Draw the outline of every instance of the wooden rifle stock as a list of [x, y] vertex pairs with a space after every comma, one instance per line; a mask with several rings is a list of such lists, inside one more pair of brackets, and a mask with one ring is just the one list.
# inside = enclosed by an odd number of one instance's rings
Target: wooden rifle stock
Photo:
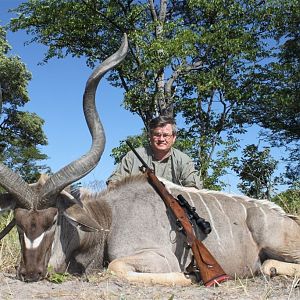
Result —
[[205, 286], [208, 287], [213, 286], [229, 279], [230, 279], [230, 276], [226, 274], [220, 265], [201, 241], [196, 238], [193, 228], [184, 210], [180, 205], [176, 199], [169, 193], [161, 181], [157, 178], [153, 172], [144, 161], [132, 146], [129, 142], [126, 142], [141, 162], [150, 183], [163, 200], [166, 206], [170, 208], [178, 221], [179, 221], [187, 237], [187, 241], [191, 248], [202, 280]]

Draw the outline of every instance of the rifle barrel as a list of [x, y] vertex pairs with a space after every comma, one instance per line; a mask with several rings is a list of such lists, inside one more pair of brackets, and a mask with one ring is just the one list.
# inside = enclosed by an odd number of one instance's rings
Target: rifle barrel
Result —
[[133, 146], [129, 141], [126, 141], [127, 144], [137, 157], [140, 161], [142, 163], [143, 167], [147, 169], [147, 168], [150, 169], [148, 165], [147, 164], [137, 152]]

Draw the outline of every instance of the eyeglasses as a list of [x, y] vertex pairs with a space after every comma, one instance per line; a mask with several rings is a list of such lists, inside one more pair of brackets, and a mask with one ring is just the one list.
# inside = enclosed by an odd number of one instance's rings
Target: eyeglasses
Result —
[[165, 138], [163, 139], [169, 140], [173, 135], [174, 134], [167, 133], [163, 133], [153, 132], [152, 135], [154, 139]]

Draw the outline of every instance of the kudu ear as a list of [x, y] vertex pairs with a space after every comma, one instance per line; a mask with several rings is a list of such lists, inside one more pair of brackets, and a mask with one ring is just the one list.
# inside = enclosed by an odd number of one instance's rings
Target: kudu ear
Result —
[[77, 197], [75, 197], [70, 193], [64, 190], [59, 193], [66, 199], [68, 199], [68, 201], [74, 204], [76, 204], [80, 206], [82, 209], [83, 205], [82, 201], [81, 201], [79, 196], [81, 195], [79, 194], [77, 195], [73, 194]]
[[2, 193], [4, 194], [0, 194], [0, 214], [1, 214], [9, 210], [13, 210], [14, 209], [16, 205], [16, 201], [14, 197], [9, 193]]
[[90, 215], [88, 215], [82, 207], [77, 204], [76, 204], [64, 210], [64, 215], [71, 224], [76, 227], [79, 227], [82, 231], [91, 232], [99, 231], [103, 230], [97, 222], [92, 219]]

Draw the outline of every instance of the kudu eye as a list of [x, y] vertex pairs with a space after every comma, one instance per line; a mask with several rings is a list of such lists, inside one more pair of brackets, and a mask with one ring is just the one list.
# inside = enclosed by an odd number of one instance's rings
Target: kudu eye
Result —
[[24, 228], [22, 224], [16, 223], [16, 226], [19, 231], [24, 232]]
[[45, 231], [50, 231], [53, 227], [54, 226], [56, 225], [56, 220], [53, 220], [52, 223], [51, 223], [43, 229], [45, 229]]
[[55, 224], [56, 226], [57, 216], [55, 216], [52, 221], [46, 229], [46, 230], [50, 230]]
[[56, 217], [54, 217], [52, 222], [52, 226], [56, 224], [57, 219], [57, 215], [54, 216]]

